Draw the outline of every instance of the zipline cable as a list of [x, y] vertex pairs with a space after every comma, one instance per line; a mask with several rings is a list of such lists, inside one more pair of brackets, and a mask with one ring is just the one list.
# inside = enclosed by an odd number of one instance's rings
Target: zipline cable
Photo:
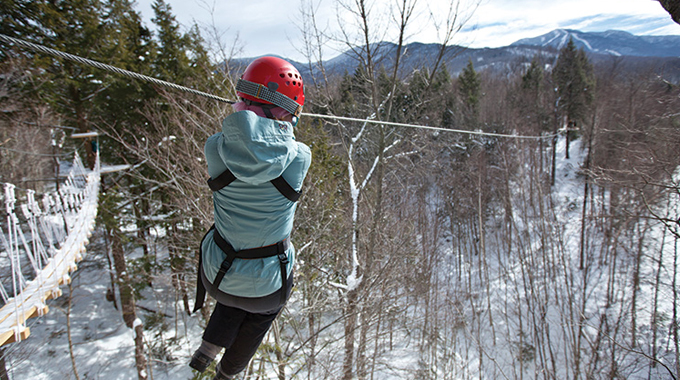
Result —
[[33, 43], [19, 39], [0, 34], [0, 40], [9, 43], [36, 51], [51, 55], [55, 57], [66, 59], [74, 62], [90, 66], [125, 76], [130, 78], [144, 81], [161, 86], [167, 87], [186, 92], [205, 97], [222, 102], [231, 104], [235, 103], [234, 101], [221, 97], [162, 80], [126, 70], [110, 65], [57, 50]]
[[[30, 42], [0, 34], [0, 41], [13, 44], [36, 51], [51, 55], [55, 57], [66, 59], [77, 63], [87, 65], [135, 79], [201, 96], [214, 100], [230, 104], [237, 102], [208, 93], [130, 71], [89, 59], [67, 53]], [[555, 137], [553, 135], [537, 136], [533, 136], [485, 132], [478, 130], [473, 131], [429, 126], [367, 119], [363, 119], [339, 116], [308, 113], [303, 112], [300, 116], [304, 116], [345, 121], [353, 121], [374, 124], [423, 129], [446, 132], [450, 132], [473, 135], [523, 139], [543, 139]]]
[[485, 132], [478, 130], [463, 130], [440, 127], [436, 127], [425, 125], [419, 125], [385, 121], [355, 118], [339, 116], [318, 114], [307, 113], [303, 113], [300, 115], [319, 118], [334, 119], [344, 121], [353, 121], [391, 126], [406, 127], [439, 131], [452, 132], [464, 134], [488, 136], [509, 138], [526, 139], [541, 139], [554, 137], [553, 135], [539, 136], [533, 136], [509, 134], [505, 134], [489, 132]]

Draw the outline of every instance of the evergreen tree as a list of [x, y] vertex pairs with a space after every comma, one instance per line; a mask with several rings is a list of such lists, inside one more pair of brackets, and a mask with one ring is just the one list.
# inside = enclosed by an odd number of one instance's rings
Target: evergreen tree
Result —
[[346, 70], [340, 82], [338, 88], [338, 96], [333, 99], [332, 108], [331, 106], [332, 111], [340, 115], [345, 115], [351, 117], [355, 115], [357, 105], [353, 93], [353, 78]]
[[[107, 62], [116, 67], [147, 75], [152, 75], [152, 63], [155, 43], [152, 39], [150, 30], [143, 25], [140, 14], [133, 10], [131, 0], [107, 0], [102, 20], [106, 42], [103, 49], [107, 57]], [[157, 93], [152, 86], [115, 74], [109, 74], [106, 79], [107, 88], [97, 99], [102, 110], [102, 119], [115, 121], [116, 126], [128, 128], [136, 124], [142, 124], [143, 120], [139, 116], [139, 111], [144, 104], [157, 97]]]
[[[99, 16], [104, 12], [103, 4], [98, 0], [63, 0], [43, 2], [38, 17], [42, 26], [41, 30], [43, 34], [41, 43], [52, 48], [86, 58], [106, 62], [105, 51], [106, 42], [104, 28]], [[87, 132], [95, 129], [93, 122], [98, 122], [98, 111], [94, 99], [106, 86], [105, 82], [106, 74], [99, 70], [80, 64], [65, 60], [59, 60], [41, 55], [34, 64], [46, 66], [50, 77], [51, 86], [46, 86], [41, 90], [64, 118], [64, 123], [75, 128], [79, 132]], [[94, 165], [93, 143], [88, 138], [84, 143], [85, 157], [90, 167]]]
[[578, 128], [580, 129], [586, 115], [587, 110], [593, 100], [595, 82], [593, 74], [593, 69], [585, 53], [582, 49], [577, 49], [571, 38], [568, 43], [561, 51], [552, 74], [557, 87], [558, 97], [559, 95], [558, 106], [562, 116], [566, 118], [566, 124], [569, 131], [567, 134], [567, 143], [566, 156], [569, 157], [569, 139], [575, 133], [569, 133]]
[[180, 32], [180, 27], [175, 17], [172, 13], [171, 6], [163, 0], [156, 0], [152, 6], [155, 16], [152, 21], [158, 28], [157, 37], [158, 43], [155, 61], [155, 68], [156, 74], [159, 78], [170, 81], [176, 80], [180, 81], [190, 76], [190, 60], [186, 53], [189, 38]]
[[522, 89], [534, 92], [540, 90], [543, 80], [544, 72], [539, 63], [537, 57], [534, 57], [531, 62], [530, 66], [522, 77]]
[[477, 124], [479, 111], [479, 106], [481, 90], [481, 81], [477, 72], [475, 71], [474, 66], [471, 60], [469, 60], [468, 64], [462, 71], [458, 79], [458, 89], [464, 108], [464, 121], [468, 126], [473, 127]]
[[545, 94], [544, 95], [545, 88], [544, 84], [545, 74], [538, 57], [534, 57], [531, 62], [530, 66], [521, 78], [520, 87], [519, 102], [518, 106], [521, 113], [531, 119], [533, 126], [539, 132], [544, 131], [549, 128], [548, 117], [548, 112], [544, 104]]
[[[43, 5], [44, 1], [28, 0], [0, 0], [0, 33], [17, 38], [29, 39], [33, 39], [39, 30], [40, 26], [36, 17]], [[5, 49], [0, 49], [0, 59], [4, 60]]]

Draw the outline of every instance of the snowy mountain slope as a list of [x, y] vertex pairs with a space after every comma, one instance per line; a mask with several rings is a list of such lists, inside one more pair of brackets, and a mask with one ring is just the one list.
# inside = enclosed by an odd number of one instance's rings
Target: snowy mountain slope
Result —
[[[538, 37], [523, 39], [505, 47], [491, 48], [467, 48], [463, 46], [451, 45], [446, 47], [442, 64], [455, 76], [472, 60], [477, 71], [487, 70], [498, 73], [510, 72], [539, 55], [547, 60], [554, 59], [571, 37], [579, 48], [583, 48], [587, 52], [594, 63], [609, 63], [613, 57], [622, 60], [631, 71], [645, 71], [650, 70], [661, 72], [671, 81], [680, 77], [680, 36], [636, 36], [624, 31], [586, 32], [559, 29]], [[441, 47], [437, 44], [427, 44], [415, 42], [405, 46], [401, 63], [402, 73], [406, 75], [424, 67], [432, 67]], [[342, 75], [346, 72], [352, 74], [360, 62], [350, 50], [323, 62], [327, 75]], [[397, 45], [387, 42], [373, 45], [374, 61], [378, 67], [383, 65], [388, 69], [393, 63]], [[317, 67], [312, 74], [308, 65], [300, 63], [295, 63], [303, 76], [320, 75]], [[235, 60], [241, 63], [249, 60]]]
[[618, 56], [661, 57], [680, 57], [680, 36], [637, 36], [627, 32], [613, 30], [602, 32], [582, 32], [577, 30], [559, 29], [537, 37], [521, 39], [509, 46], [525, 46], [550, 47], [558, 50], [563, 48], [571, 38], [577, 47], [583, 49], [587, 52]]

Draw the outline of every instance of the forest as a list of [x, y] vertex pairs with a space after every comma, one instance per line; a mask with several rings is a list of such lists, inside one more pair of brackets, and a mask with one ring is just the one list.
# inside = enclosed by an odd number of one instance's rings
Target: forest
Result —
[[[303, 1], [300, 11], [301, 50], [305, 55], [305, 113], [376, 121], [370, 123], [304, 116], [295, 129], [296, 138], [311, 147], [313, 160], [296, 215], [292, 239], [299, 256], [293, 296], [242, 378], [252, 379], [677, 379], [680, 374], [678, 271], [680, 225], [680, 86], [656, 69], [631, 70], [622, 56], [595, 64], [571, 42], [561, 49], [519, 59], [500, 72], [478, 71], [472, 61], [459, 73], [446, 68], [464, 16], [456, 2], [431, 18], [442, 40], [433, 64], [412, 69], [401, 65], [418, 0], [398, 0], [391, 9], [375, 9], [366, 1], [336, 1], [349, 14], [333, 36], [316, 23], [314, 2]], [[91, 165], [96, 150], [107, 165], [129, 165], [127, 170], [103, 175], [96, 232], [88, 248], [87, 266], [106, 274], [106, 285], [93, 297], [106, 298], [115, 323], [137, 331], [121, 349], [131, 365], [123, 372], [139, 379], [212, 378], [191, 372], [186, 364], [212, 308], [192, 314], [198, 243], [212, 223], [212, 203], [202, 145], [232, 110], [229, 105], [0, 43], [0, 182], [39, 192], [52, 185], [56, 164], [76, 152]], [[247, 62], [236, 58], [239, 46], [214, 27], [181, 28], [167, 2], [155, 0], [153, 25], [145, 25], [131, 0], [2, 0], [0, 33], [230, 99], [236, 99], [235, 83]], [[56, 378], [20, 348], [1, 348], [3, 377], [19, 372], [29, 378]], [[71, 338], [68, 331], [68, 351], [53, 353], [69, 364], [59, 378], [128, 378], [104, 375], [81, 354]], [[324, 70], [323, 45], [331, 41], [343, 43], [354, 65], [341, 76]], [[69, 134], [97, 130], [101, 136], [91, 141], [68, 139]], [[66, 294], [53, 302], [70, 311], [72, 298]], [[380, 122], [435, 126], [440, 130], [387, 125]], [[396, 47], [385, 57], [384, 41]]]

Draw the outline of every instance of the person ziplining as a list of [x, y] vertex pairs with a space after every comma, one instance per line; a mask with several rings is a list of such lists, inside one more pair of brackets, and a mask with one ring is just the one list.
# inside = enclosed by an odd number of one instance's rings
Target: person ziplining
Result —
[[217, 302], [204, 333], [201, 345], [192, 356], [189, 366], [203, 373], [223, 348], [225, 352], [217, 366], [215, 380], [232, 378], [246, 367], [288, 298], [292, 289], [295, 251], [290, 239], [297, 202], [303, 182], [311, 163], [311, 150], [304, 144], [295, 140], [294, 131], [305, 100], [303, 80], [296, 68], [285, 60], [274, 57], [263, 57], [255, 60], [247, 67], [236, 87], [240, 101], [232, 105], [235, 111], [222, 122], [221, 131], [208, 138], [205, 144], [205, 154], [209, 176], [208, 185], [212, 191], [215, 223], [202, 239], [199, 252], [199, 266], [195, 312], [202, 307], [206, 290]]

